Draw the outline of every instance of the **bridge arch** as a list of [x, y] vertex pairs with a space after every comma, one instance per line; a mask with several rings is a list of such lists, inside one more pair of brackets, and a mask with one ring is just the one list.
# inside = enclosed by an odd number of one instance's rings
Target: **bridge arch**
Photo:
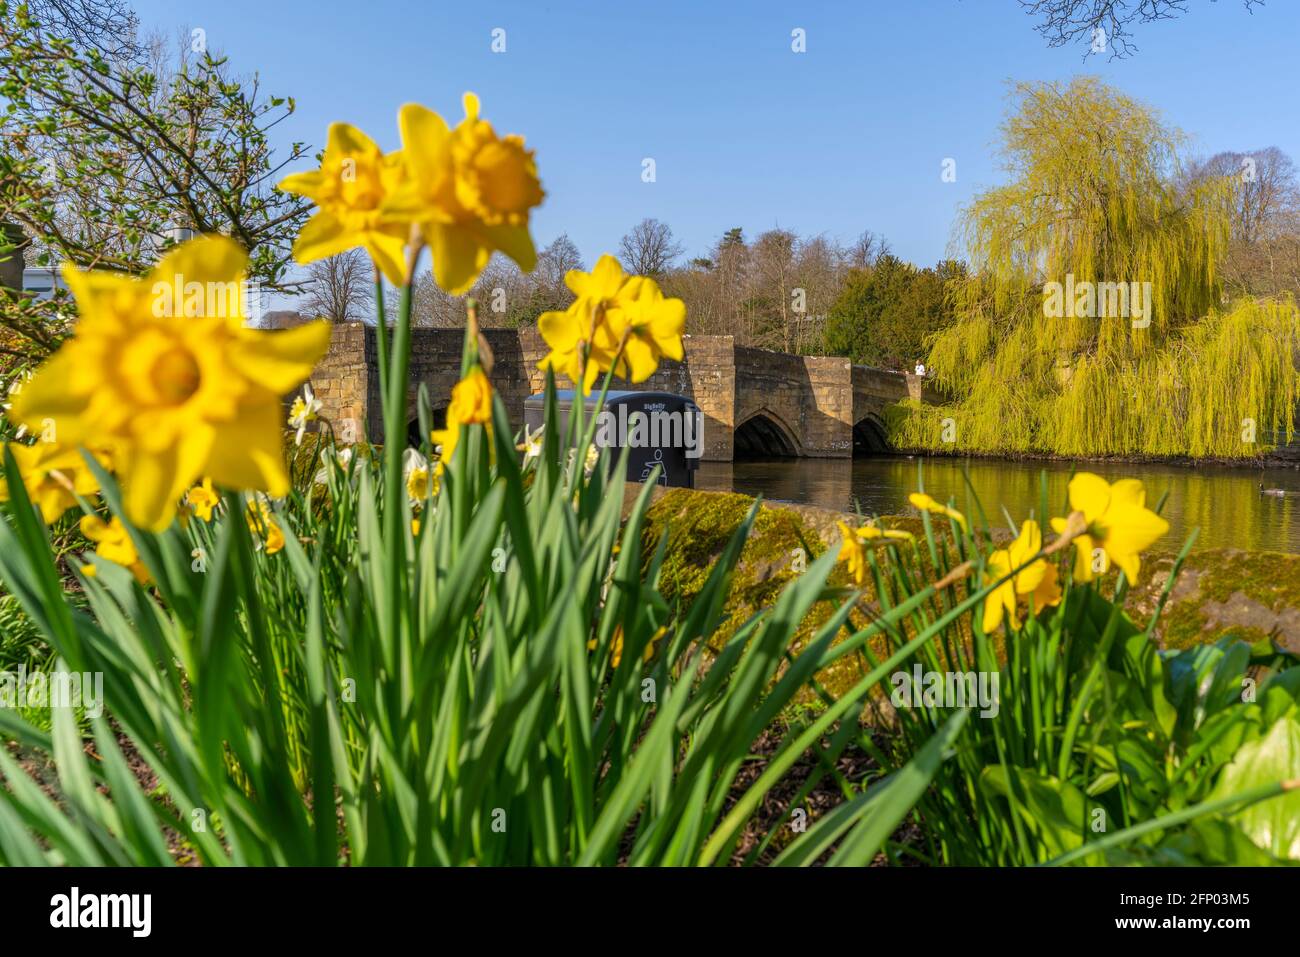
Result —
[[799, 441], [792, 430], [778, 415], [763, 407], [753, 413], [734, 429], [734, 458], [745, 458], [797, 457], [801, 454]]
[[[423, 441], [429, 437], [421, 434], [418, 414], [414, 414], [410, 419], [407, 426], [407, 445], [412, 448], [419, 449]], [[446, 429], [446, 424], [448, 409], [446, 405], [438, 408], [431, 409], [431, 427], [435, 430]]]
[[871, 413], [858, 420], [853, 427], [853, 453], [854, 457], [886, 454], [892, 452], [888, 439], [888, 430], [881, 416]]

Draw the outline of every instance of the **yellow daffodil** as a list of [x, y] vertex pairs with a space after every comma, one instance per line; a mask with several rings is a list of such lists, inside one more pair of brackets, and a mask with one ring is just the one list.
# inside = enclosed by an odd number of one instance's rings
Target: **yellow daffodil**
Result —
[[289, 491], [281, 427], [281, 396], [300, 386], [329, 345], [330, 323], [314, 322], [283, 331], [261, 331], [244, 327], [241, 289], [248, 263], [247, 254], [231, 239], [211, 235], [176, 246], [141, 280], [104, 272], [83, 272], [66, 265], [62, 274], [78, 302], [80, 317], [72, 337], [39, 369], [14, 402], [16, 417], [35, 428], [46, 417], [54, 420], [64, 443], [110, 445], [121, 478], [126, 515], [134, 524], [157, 532], [166, 527], [182, 494], [202, 474], [231, 489], [261, 490], [280, 497]]
[[600, 355], [618, 354], [621, 346], [621, 355], [614, 373], [633, 382], [642, 382], [655, 372], [661, 359], [666, 358], [681, 362], [683, 355], [682, 337], [685, 329], [686, 309], [683, 300], [664, 297], [655, 280], [644, 277], [634, 277], [625, 286], [618, 300], [620, 307], [606, 312], [606, 321], [595, 330], [594, 349]]
[[668, 626], [660, 626], [652, 636], [647, 645], [643, 657], [643, 661], [648, 663], [653, 657], [658, 643], [668, 632]]
[[453, 416], [460, 424], [489, 424], [492, 418], [492, 387], [481, 366], [475, 365], [466, 376], [452, 388], [449, 410], [449, 418]]
[[615, 349], [610, 349], [611, 337], [607, 330], [601, 335], [612, 315], [620, 311], [629, 298], [626, 294], [630, 280], [615, 257], [604, 254], [589, 273], [571, 269], [566, 275], [565, 282], [576, 298], [568, 310], [544, 312], [538, 319], [538, 329], [552, 351], [539, 363], [539, 367], [567, 375], [572, 382], [581, 384], [584, 393], [589, 393], [599, 374], [609, 369], [615, 360]]
[[[1072, 540], [1076, 550], [1074, 578], [1078, 582], [1087, 582], [1093, 579], [1092, 556], [1093, 549], [1100, 546], [1108, 559], [1121, 569], [1131, 584], [1137, 584], [1140, 568], [1140, 553], [1169, 531], [1169, 523], [1145, 506], [1145, 491], [1142, 481], [1128, 478], [1112, 484], [1092, 473], [1079, 472], [1071, 480], [1067, 489], [1071, 510], [1082, 513], [1087, 526], [1086, 531]], [[1053, 518], [1051, 525], [1058, 534], [1066, 531], [1067, 519]]]
[[947, 516], [965, 529], [967, 525], [965, 517], [962, 513], [939, 502], [927, 494], [918, 492], [909, 494], [909, 500], [912, 505], [920, 510]]
[[211, 521], [213, 509], [220, 503], [220, 495], [214, 490], [211, 478], [205, 477], [202, 483], [190, 489], [186, 495], [186, 502], [190, 507], [195, 515], [205, 522]]
[[250, 530], [257, 539], [257, 547], [268, 555], [273, 555], [283, 548], [285, 543], [283, 529], [274, 521], [273, 512], [265, 501], [260, 499], [254, 502], [250, 502], [247, 508], [246, 519]]
[[836, 523], [841, 533], [842, 541], [837, 560], [846, 563], [848, 574], [855, 584], [862, 586], [867, 580], [868, 567], [866, 555], [866, 549], [862, 541], [846, 523], [841, 521]]
[[406, 479], [406, 487], [409, 499], [416, 503], [422, 502], [430, 495], [430, 474], [427, 466], [422, 466], [411, 470]]
[[[113, 517], [106, 523], [99, 516], [87, 515], [80, 520], [80, 530], [85, 537], [96, 544], [95, 554], [99, 559], [115, 563], [130, 570], [138, 582], [145, 585], [151, 579], [139, 557], [128, 531], [118, 517]], [[89, 566], [88, 574], [94, 577], [93, 566]]]
[[616, 259], [606, 254], [600, 258], [590, 274], [572, 269], [566, 276], [566, 283], [577, 298], [567, 310], [542, 313], [538, 320], [539, 330], [551, 350], [539, 365], [563, 373], [589, 393], [598, 375], [614, 366], [616, 374], [637, 383], [651, 376], [663, 357], [681, 361], [686, 312], [683, 301], [664, 297], [656, 282], [646, 277], [627, 276]]
[[431, 443], [439, 455], [439, 468], [444, 463], [449, 462], [459, 442], [460, 427], [461, 423], [454, 417], [453, 410], [449, 408], [444, 429], [436, 429], [431, 432]]
[[417, 104], [406, 104], [400, 110], [399, 119], [407, 177], [405, 185], [385, 203], [386, 213], [400, 221], [416, 221], [432, 256], [435, 282], [452, 296], [468, 292], [496, 250], [502, 252], [528, 273], [535, 267], [536, 253], [528, 228], [530, 210], [541, 203], [543, 196], [532, 151], [526, 150], [521, 136], [499, 137], [489, 123], [479, 117], [480, 102], [473, 93], [464, 94], [465, 119], [452, 130], [439, 114]]
[[[539, 331], [552, 350], [537, 364], [542, 370], [553, 369], [556, 373], [565, 375], [574, 383], [580, 385], [584, 394], [589, 394], [602, 369], [601, 356], [583, 354], [593, 334], [591, 314], [578, 299], [566, 311], [551, 311], [542, 313], [538, 320]], [[608, 356], [603, 364], [606, 370], [613, 359]]]
[[991, 584], [1009, 575], [1016, 569], [1021, 569], [999, 585], [985, 598], [984, 615], [984, 630], [991, 633], [999, 627], [1005, 614], [1014, 629], [1018, 627], [1017, 604], [1020, 596], [1032, 594], [1034, 610], [1038, 610], [1059, 603], [1060, 595], [1055, 568], [1042, 558], [1030, 561], [1042, 549], [1042, 534], [1038, 523], [1029, 519], [1022, 524], [1021, 532], [1007, 549], [997, 550], [988, 559], [985, 584]]
[[[617, 669], [621, 662], [624, 645], [624, 633], [623, 628], [621, 624], [616, 625], [611, 640], [611, 657], [610, 661], [611, 667]], [[648, 663], [653, 657], [656, 643], [667, 633], [667, 627], [660, 627], [647, 643], [642, 656], [642, 661]], [[594, 649], [595, 643], [594, 639], [588, 643], [588, 649]]]
[[1031, 600], [1035, 611], [1058, 605], [1062, 597], [1058, 571], [1055, 562], [1047, 562], [1045, 570], [1037, 588], [1031, 593]]
[[363, 247], [391, 284], [402, 285], [406, 278], [405, 245], [410, 235], [410, 224], [380, 207], [404, 183], [406, 169], [400, 152], [385, 155], [366, 134], [346, 123], [333, 123], [329, 129], [327, 144], [319, 170], [290, 175], [279, 183], [279, 189], [310, 198], [319, 209], [299, 232], [292, 253], [299, 264], [306, 264], [358, 247]]
[[866, 525], [857, 529], [856, 533], [859, 537], [868, 541], [886, 542], [891, 541], [914, 541], [914, 536], [910, 533], [903, 530], [882, 529], [874, 525]]
[[611, 666], [616, 669], [621, 662], [621, 658], [623, 649], [623, 626], [620, 624], [615, 626], [615, 629], [611, 637]]
[[[77, 503], [76, 495], [89, 499], [99, 491], [99, 486], [78, 448], [55, 443], [38, 442], [34, 445], [8, 443], [23, 479], [24, 487], [31, 502], [39, 508], [42, 518], [47, 524], [51, 524]], [[0, 469], [0, 501], [7, 501], [10, 497], [6, 478]]]
[[[617, 669], [621, 662], [624, 644], [624, 635], [623, 628], [621, 624], [616, 625], [611, 640], [611, 667]], [[659, 628], [646, 644], [642, 657], [643, 663], [649, 663], [653, 658], [657, 643], [667, 634], [668, 628], [664, 626]], [[588, 643], [588, 650], [594, 650], [596, 646], [596, 639], [591, 639]]]
[[844, 521], [838, 521], [837, 525], [840, 531], [842, 540], [838, 560], [846, 563], [848, 573], [856, 585], [861, 586], [866, 583], [869, 569], [866, 554], [865, 542], [883, 543], [893, 541], [909, 541], [914, 538], [911, 534], [901, 530], [886, 530], [873, 525], [865, 525], [857, 529], [851, 529]]
[[[1019, 627], [1016, 615], [1016, 596], [1014, 580], [1009, 579], [996, 587], [985, 599], [983, 627], [986, 633], [991, 633], [1000, 626], [1005, 613], [1009, 616], [1012, 627]], [[997, 550], [987, 559], [986, 584], [990, 584], [1010, 574], [1012, 567], [1007, 550]]]
[[475, 365], [466, 376], [453, 387], [444, 428], [431, 432], [431, 442], [439, 452], [440, 458], [439, 467], [450, 460], [458, 443], [461, 425], [484, 424], [491, 429], [492, 387], [481, 367]]

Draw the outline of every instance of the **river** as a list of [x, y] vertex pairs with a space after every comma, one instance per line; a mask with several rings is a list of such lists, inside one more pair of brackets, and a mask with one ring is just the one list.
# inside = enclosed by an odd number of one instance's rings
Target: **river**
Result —
[[[865, 515], [913, 514], [906, 495], [917, 488], [918, 467], [922, 468], [926, 491], [941, 501], [953, 496], [958, 508], [976, 515], [963, 475], [965, 470], [991, 524], [1007, 524], [1000, 507], [1005, 507], [1017, 522], [1039, 511], [1041, 472], [1046, 471], [1050, 506], [1063, 514], [1070, 463], [973, 458], [968, 459], [887, 456], [849, 459], [789, 459], [701, 463], [696, 485], [699, 489], [730, 490], [777, 500], [851, 511], [857, 504]], [[1171, 532], [1163, 544], [1176, 549], [1193, 529], [1200, 528], [1196, 548], [1232, 547], [1300, 553], [1300, 470], [1289, 468], [1239, 468], [1137, 463], [1082, 463], [1078, 468], [1093, 471], [1112, 481], [1133, 477], [1144, 481], [1150, 506], [1169, 493], [1162, 514], [1171, 522]], [[1282, 497], [1261, 494], [1260, 484], [1288, 492]]]

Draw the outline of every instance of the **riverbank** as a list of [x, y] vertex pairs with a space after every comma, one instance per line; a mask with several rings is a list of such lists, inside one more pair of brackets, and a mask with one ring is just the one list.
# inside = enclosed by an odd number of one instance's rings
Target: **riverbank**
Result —
[[[733, 491], [766, 499], [871, 515], [900, 515], [912, 513], [907, 494], [922, 487], [941, 501], [951, 499], [963, 510], [976, 515], [981, 505], [995, 510], [988, 513], [990, 525], [1007, 526], [1002, 506], [1017, 520], [1041, 514], [1045, 483], [1048, 510], [1064, 509], [1071, 470], [1082, 466], [1112, 480], [1127, 477], [1143, 480], [1150, 504], [1164, 500], [1161, 513], [1172, 525], [1165, 546], [1174, 551], [1195, 533], [1194, 549], [1226, 548], [1300, 554], [1300, 470], [1285, 468], [1249, 470], [1203, 464], [1193, 468], [1163, 464], [1117, 463], [976, 458], [891, 456], [850, 459], [751, 460], [727, 463], [703, 462], [697, 474], [697, 488], [713, 491]], [[1282, 496], [1263, 495], [1260, 486], [1286, 491]]]
[[[1212, 547], [1189, 555], [1170, 593], [1153, 637], [1163, 648], [1178, 649], [1232, 635], [1250, 643], [1270, 641], [1279, 649], [1300, 655], [1300, 554]], [[717, 636], [723, 641], [754, 613], [767, 606], [805, 563], [840, 543], [837, 521], [857, 519], [852, 513], [809, 505], [766, 503], [761, 506], [754, 529], [741, 554], [730, 596], [722, 611], [725, 621]], [[648, 556], [666, 539], [661, 586], [668, 598], [688, 605], [707, 579], [708, 571], [754, 501], [748, 496], [734, 493], [655, 488], [642, 539]], [[1131, 618], [1141, 624], [1150, 620], [1173, 570], [1176, 555], [1168, 548], [1147, 553], [1139, 586], [1131, 589], [1124, 607]], [[796, 648], [812, 634], [830, 612], [824, 603], [801, 625], [795, 640]], [[881, 526], [921, 533], [921, 520], [915, 515], [881, 516]], [[820, 676], [832, 691], [852, 680], [858, 666], [849, 662], [843, 672]], [[830, 585], [848, 586], [842, 569], [835, 570]], [[877, 606], [869, 588], [863, 604], [869, 610]], [[999, 529], [993, 536], [998, 545], [1011, 534]], [[629, 497], [641, 487], [629, 486]]]
[[964, 450], [954, 451], [926, 448], [897, 448], [891, 454], [906, 458], [922, 457], [931, 458], [968, 459], [1087, 464], [1110, 466], [1121, 466], [1130, 464], [1161, 465], [1179, 468], [1195, 468], [1207, 466], [1255, 471], [1272, 468], [1287, 468], [1300, 470], [1300, 432], [1290, 444], [1255, 457], [1202, 457], [1137, 454], [1091, 456], [1065, 455], [1039, 451], [994, 453]]

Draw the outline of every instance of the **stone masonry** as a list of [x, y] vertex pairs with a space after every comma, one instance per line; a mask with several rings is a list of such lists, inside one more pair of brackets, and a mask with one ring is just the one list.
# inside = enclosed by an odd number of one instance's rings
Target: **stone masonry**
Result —
[[[690, 397], [704, 416], [704, 460], [731, 461], [738, 453], [840, 458], [852, 456], [855, 444], [883, 452], [885, 407], [907, 397], [930, 399], [916, 376], [853, 365], [844, 358], [793, 355], [739, 346], [728, 336], [686, 336], [683, 362], [665, 361], [649, 380], [634, 385], [617, 380], [612, 388], [670, 392]], [[333, 421], [340, 434], [382, 442], [383, 430], [376, 361], [376, 332], [373, 326], [350, 322], [335, 327], [331, 348], [312, 376], [311, 386], [323, 405], [322, 414]], [[548, 350], [535, 327], [513, 330], [491, 329], [483, 332], [496, 359], [491, 378], [514, 423], [521, 423], [524, 399], [542, 390], [546, 375], [537, 366]], [[446, 407], [451, 389], [458, 377], [463, 333], [461, 329], [414, 329], [407, 420], [414, 420], [418, 385], [426, 384], [435, 414]], [[561, 376], [560, 388], [571, 387]]]

